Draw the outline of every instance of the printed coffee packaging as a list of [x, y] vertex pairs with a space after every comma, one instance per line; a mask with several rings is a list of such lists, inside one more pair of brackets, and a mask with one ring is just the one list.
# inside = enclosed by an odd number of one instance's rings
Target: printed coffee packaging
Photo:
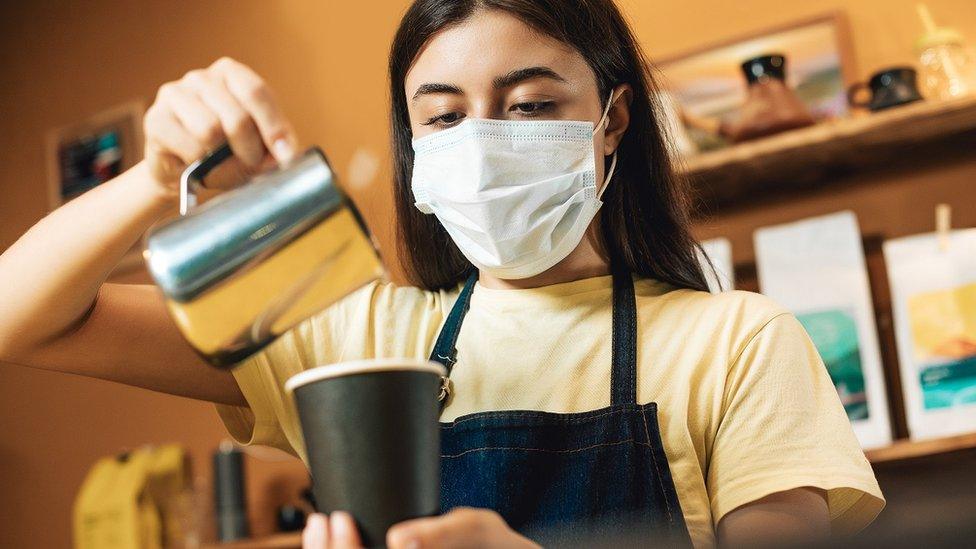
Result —
[[976, 430], [976, 229], [950, 231], [942, 242], [936, 234], [926, 234], [886, 241], [883, 248], [889, 277], [897, 345], [910, 437], [917, 439], [947, 436]]
[[699, 259], [701, 263], [711, 292], [729, 291], [734, 289], [734, 267], [730, 240], [723, 238], [716, 238], [701, 242], [704, 253], [711, 262], [711, 267], [701, 256]]
[[861, 445], [866, 449], [890, 444], [891, 432], [874, 313], [860, 233], [856, 217], [851, 211], [838, 213], [760, 229], [754, 235], [758, 276], [762, 292], [780, 303], [793, 312], [810, 335], [827, 368]]

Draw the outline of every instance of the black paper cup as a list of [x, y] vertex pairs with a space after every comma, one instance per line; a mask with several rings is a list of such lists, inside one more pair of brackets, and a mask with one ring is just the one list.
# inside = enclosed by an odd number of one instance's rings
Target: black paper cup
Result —
[[322, 512], [348, 511], [356, 520], [365, 547], [384, 547], [387, 529], [400, 521], [439, 514], [439, 393], [442, 376], [447, 373], [439, 363], [413, 359], [372, 359], [322, 366], [296, 374], [285, 383], [286, 391], [292, 394], [299, 414], [317, 509]]

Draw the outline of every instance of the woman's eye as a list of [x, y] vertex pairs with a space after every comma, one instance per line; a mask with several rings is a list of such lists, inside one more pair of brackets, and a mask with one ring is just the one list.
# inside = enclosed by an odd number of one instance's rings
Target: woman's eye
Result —
[[436, 125], [440, 127], [447, 127], [455, 124], [459, 121], [464, 118], [463, 114], [456, 112], [449, 112], [431, 118], [421, 124], [425, 126]]
[[519, 103], [512, 106], [509, 111], [525, 116], [537, 116], [551, 110], [554, 105], [554, 101], [542, 101], [538, 102], [529, 102]]

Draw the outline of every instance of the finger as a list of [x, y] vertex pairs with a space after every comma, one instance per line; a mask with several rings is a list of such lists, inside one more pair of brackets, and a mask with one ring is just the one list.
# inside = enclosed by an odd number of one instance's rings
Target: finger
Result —
[[246, 166], [253, 167], [260, 165], [265, 156], [266, 150], [256, 125], [248, 113], [228, 90], [221, 79], [211, 76], [205, 71], [198, 70], [189, 72], [183, 80], [185, 84], [218, 119], [232, 151]]
[[203, 157], [207, 151], [204, 145], [194, 138], [169, 109], [154, 106], [146, 113], [146, 134], [152, 136], [152, 140], [160, 145], [162, 149], [179, 157], [185, 164], [189, 164]]
[[360, 537], [355, 523], [351, 515], [345, 512], [339, 511], [331, 513], [329, 521], [330, 530], [329, 534], [332, 544], [330, 549], [357, 549], [362, 547]]
[[316, 513], [308, 517], [302, 536], [302, 545], [303, 549], [327, 549], [328, 545], [328, 524], [327, 519], [323, 514]]
[[208, 150], [213, 150], [222, 144], [225, 139], [219, 120], [197, 97], [193, 92], [178, 84], [166, 84], [160, 89], [159, 100], [169, 107], [171, 111], [184, 128]]
[[279, 108], [269, 88], [263, 80], [247, 66], [227, 58], [223, 58], [214, 63], [214, 70], [222, 75], [228, 89], [248, 112], [257, 125], [266, 146], [279, 162], [286, 162], [294, 157], [297, 141], [293, 129]]
[[479, 516], [479, 511], [471, 509], [458, 509], [438, 517], [432, 517], [409, 520], [396, 525], [387, 532], [387, 544], [390, 549], [410, 549], [418, 547], [435, 547], [449, 549], [475, 546], [481, 541], [483, 517]]

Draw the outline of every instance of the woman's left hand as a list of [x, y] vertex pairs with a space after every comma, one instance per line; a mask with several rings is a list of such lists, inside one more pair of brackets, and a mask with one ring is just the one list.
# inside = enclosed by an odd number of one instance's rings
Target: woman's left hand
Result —
[[[537, 549], [541, 546], [513, 531], [496, 512], [484, 509], [458, 508], [440, 516], [415, 519], [399, 523], [387, 532], [387, 546], [391, 549], [464, 548], [488, 548]], [[348, 513], [334, 512], [330, 517], [318, 513], [309, 517], [303, 536], [303, 549], [360, 549], [362, 545], [353, 519]]]

